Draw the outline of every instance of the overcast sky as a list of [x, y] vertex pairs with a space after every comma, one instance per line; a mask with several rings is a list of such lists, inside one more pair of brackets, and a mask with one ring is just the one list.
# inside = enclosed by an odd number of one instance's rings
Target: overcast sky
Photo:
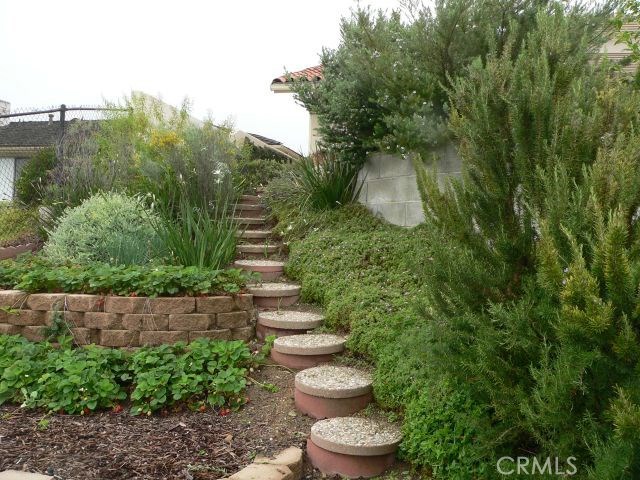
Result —
[[[204, 118], [209, 112], [217, 122], [231, 117], [236, 128], [274, 138], [299, 151], [307, 152], [308, 119], [306, 111], [296, 104], [291, 94], [275, 94], [269, 90], [271, 80], [286, 71], [293, 71], [318, 64], [322, 46], [335, 47], [339, 44], [339, 19], [357, 4], [351, 0], [218, 0], [142, 1], [0, 0], [0, 99], [8, 101], [16, 108], [59, 105], [100, 104], [103, 99], [116, 100], [134, 90], [140, 90], [177, 105], [186, 97], [192, 100], [194, 116]], [[397, 0], [364, 0], [361, 4], [387, 9], [398, 6]]]

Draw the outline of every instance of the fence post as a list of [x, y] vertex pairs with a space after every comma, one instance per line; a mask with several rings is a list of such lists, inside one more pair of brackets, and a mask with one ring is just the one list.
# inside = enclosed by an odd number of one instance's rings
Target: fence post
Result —
[[65, 133], [66, 125], [66, 111], [67, 109], [65, 104], [62, 104], [59, 111], [60, 113], [59, 117], [60, 121], [60, 128], [57, 149], [56, 155], [59, 160], [63, 159], [64, 151], [63, 142]]

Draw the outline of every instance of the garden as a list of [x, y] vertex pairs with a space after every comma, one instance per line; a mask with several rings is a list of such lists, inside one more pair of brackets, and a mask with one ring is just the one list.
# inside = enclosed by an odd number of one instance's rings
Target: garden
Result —
[[[66, 157], [47, 164], [47, 176], [35, 173], [17, 207], [14, 238], [38, 235], [43, 246], [39, 253], [0, 263], [1, 287], [34, 294], [111, 295], [134, 299], [241, 297], [257, 276], [228, 267], [234, 257], [238, 227], [230, 214], [240, 194], [261, 189], [275, 231], [287, 245], [286, 278], [301, 282], [301, 301], [324, 309], [324, 323], [317, 332], [348, 334], [347, 349], [337, 362], [373, 371], [373, 395], [385, 418], [401, 423], [400, 465], [384, 478], [458, 480], [516, 478], [640, 479], [640, 74], [625, 67], [640, 60], [639, 36], [620, 27], [640, 19], [636, 2], [602, 2], [441, 0], [431, 10], [413, 1], [390, 13], [360, 7], [342, 21], [340, 47], [322, 52], [323, 81], [294, 83], [297, 99], [319, 118], [322, 153], [288, 166], [229, 142], [226, 127], [190, 125], [186, 108], [167, 122], [142, 105], [133, 105], [101, 126], [83, 125], [69, 137]], [[0, 335], [0, 398], [2, 422], [24, 435], [67, 446], [76, 439], [88, 451], [98, 451], [104, 463], [76, 459], [75, 470], [100, 478], [221, 478], [251, 460], [260, 449], [301, 444], [307, 436], [310, 420], [289, 410], [291, 371], [266, 362], [273, 340], [260, 344], [211, 339], [127, 349], [78, 345], [63, 310], [54, 310], [42, 343], [11, 335]], [[356, 203], [362, 186], [358, 174], [370, 154], [379, 150], [412, 157], [426, 221], [412, 229], [391, 225]], [[462, 161], [462, 174], [441, 184], [434, 169], [434, 151], [452, 142]], [[596, 53], [613, 36], [631, 52], [622, 63], [610, 62]], [[498, 461], [506, 458], [524, 471], [504, 473]], [[60, 454], [33, 447], [48, 462], [60, 461]], [[99, 441], [106, 430], [106, 424], [118, 442]], [[3, 310], [5, 316], [16, 315], [16, 307]], [[62, 412], [78, 419], [66, 424]]]
[[[241, 194], [254, 191], [273, 176], [282, 159], [261, 159], [250, 145], [235, 145], [229, 125], [195, 124], [189, 119], [188, 104], [169, 116], [156, 105], [137, 99], [126, 99], [101, 122], [74, 122], [64, 138], [64, 158], [57, 158], [54, 149], [44, 149], [27, 162], [17, 182], [15, 202], [3, 204], [0, 216], [3, 246], [32, 243], [37, 251], [0, 262], [0, 434], [3, 444], [2, 467], [9, 468], [25, 454], [23, 446], [12, 452], [7, 439], [29, 438], [33, 442], [33, 430], [22, 430], [32, 422], [40, 436], [51, 432], [72, 451], [75, 434], [64, 430], [77, 428], [70, 417], [86, 417], [84, 428], [94, 429], [111, 419], [114, 440], [132, 444], [129, 454], [141, 456], [141, 475], [161, 475], [209, 460], [199, 448], [181, 464], [170, 461], [149, 462], [146, 442], [134, 448], [137, 429], [150, 427], [154, 419], [167, 418], [173, 423], [198, 426], [195, 416], [207, 417], [214, 426], [202, 440], [220, 444], [232, 431], [240, 436], [241, 425], [228, 427], [226, 417], [248, 403], [252, 384], [267, 392], [277, 389], [259, 370], [269, 352], [270, 342], [251, 344], [253, 307], [246, 285], [259, 279], [255, 274], [232, 267], [242, 227], [233, 216]], [[28, 453], [41, 471], [49, 469], [61, 474], [116, 478], [112, 465], [81, 464], [59, 472], [60, 462], [34, 450]], [[217, 461], [218, 473], [238, 469], [251, 453], [249, 439]], [[169, 429], [156, 448], [175, 441], [175, 429]], [[127, 424], [125, 417], [148, 417], [147, 421]], [[264, 451], [263, 438], [253, 439]], [[214, 475], [205, 468], [203, 475]]]

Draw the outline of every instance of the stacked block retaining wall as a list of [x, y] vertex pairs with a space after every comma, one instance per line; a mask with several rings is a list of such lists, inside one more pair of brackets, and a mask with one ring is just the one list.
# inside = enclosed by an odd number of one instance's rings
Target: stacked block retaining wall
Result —
[[231, 296], [193, 297], [161, 297], [157, 298], [48, 293], [30, 294], [15, 290], [0, 290], [0, 334], [20, 334], [30, 340], [39, 341], [44, 339], [44, 329], [53, 324], [56, 317], [62, 319], [78, 344], [96, 344], [108, 347], [133, 347], [145, 345], [155, 345], [180, 341], [188, 342], [198, 338], [204, 338], [247, 341], [253, 338], [255, 330], [253, 296], [247, 293]]
[[[424, 221], [421, 199], [417, 186], [416, 175], [411, 158], [381, 153], [375, 153], [370, 156], [359, 173], [359, 181], [364, 182], [358, 201], [363, 204], [373, 213], [382, 217], [389, 222], [396, 225], [408, 227], [414, 226]], [[439, 185], [444, 186], [449, 176], [460, 176], [461, 166], [461, 161], [454, 146], [450, 144], [435, 152], [436, 158], [435, 168], [437, 172]]]

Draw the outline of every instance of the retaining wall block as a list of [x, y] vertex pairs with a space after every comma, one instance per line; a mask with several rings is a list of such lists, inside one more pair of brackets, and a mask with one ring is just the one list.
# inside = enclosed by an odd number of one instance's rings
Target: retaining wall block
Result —
[[207, 330], [214, 322], [214, 316], [207, 314], [173, 314], [169, 316], [169, 330], [188, 331], [196, 330], [197, 331]]
[[141, 331], [139, 335], [139, 342], [141, 346], [146, 345], [152, 345], [171, 344], [180, 341], [187, 342], [189, 337], [189, 333], [185, 331]]
[[38, 293], [36, 294], [32, 294], [28, 296], [26, 304], [29, 309], [41, 311], [58, 310], [63, 310], [64, 306], [65, 294], [49, 293]]
[[101, 295], [81, 294], [68, 294], [66, 297], [66, 309], [75, 312], [99, 312], [104, 311], [104, 307], [105, 297]]
[[165, 331], [169, 329], [169, 315], [153, 314], [124, 314], [122, 318], [122, 324], [125, 329], [136, 331], [149, 330], [147, 331], [161, 330]]
[[127, 330], [100, 330], [100, 343], [102, 346], [113, 347], [131, 347], [139, 345], [139, 332]]
[[216, 315], [216, 324], [219, 328], [226, 329], [232, 329], [237, 328], [246, 327], [249, 319], [249, 314], [245, 311], [236, 311], [238, 312], [220, 313]]
[[235, 308], [236, 302], [233, 297], [227, 296], [216, 296], [212, 297], [200, 297], [196, 299], [196, 311], [199, 313], [211, 314], [215, 313], [232, 312]]
[[122, 316], [114, 313], [98, 312], [88, 312], [84, 314], [84, 327], [102, 330], [119, 330], [123, 329]]
[[130, 314], [141, 313], [152, 313], [150, 312], [145, 312], [145, 308], [148, 308], [148, 298], [144, 297], [129, 297], [107, 296], [105, 299], [105, 306], [104, 311], [110, 313]]

